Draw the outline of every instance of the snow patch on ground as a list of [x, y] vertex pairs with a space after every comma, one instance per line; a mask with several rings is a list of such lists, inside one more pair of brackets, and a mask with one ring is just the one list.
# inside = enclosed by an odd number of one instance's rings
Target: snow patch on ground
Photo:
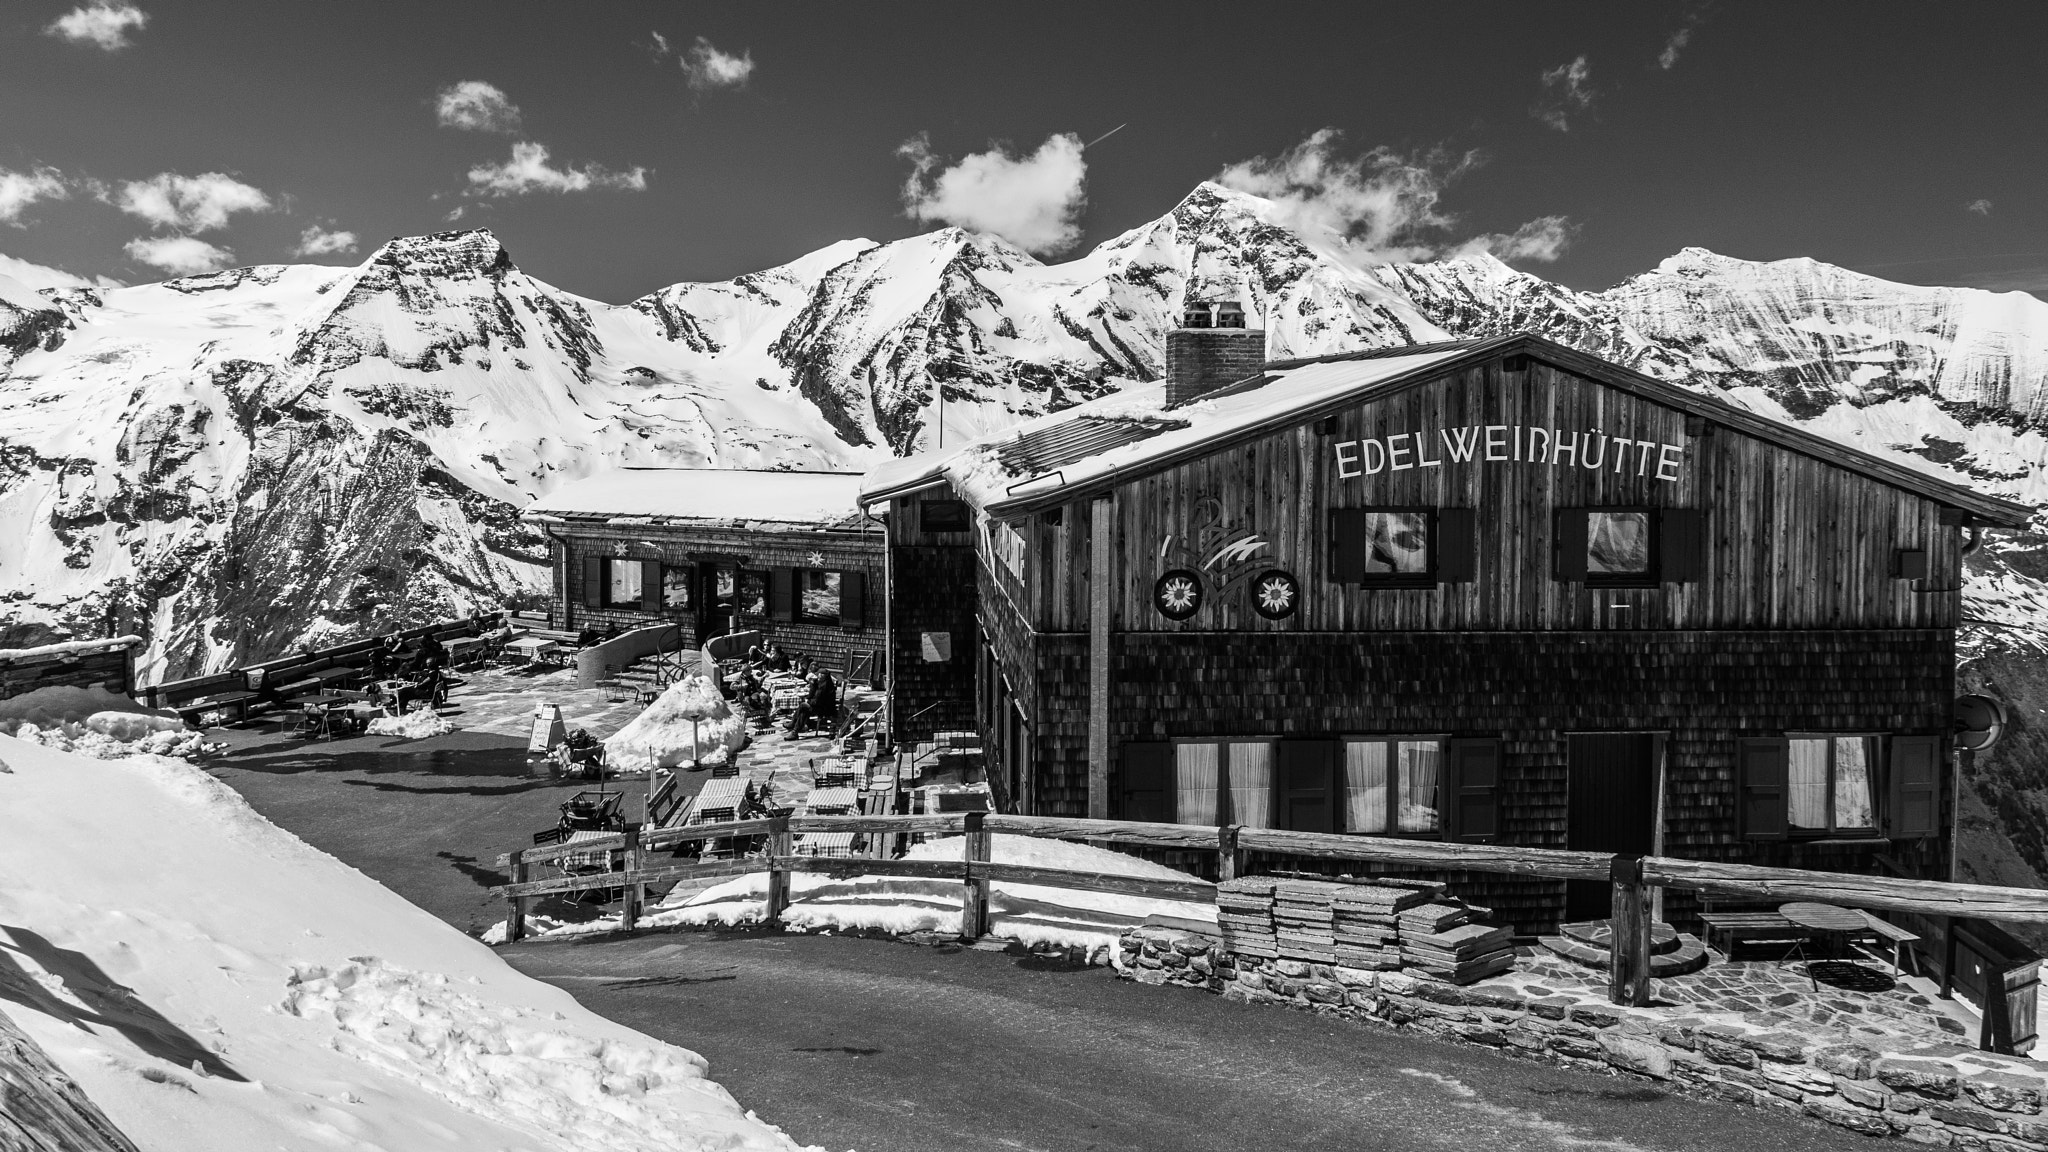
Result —
[[175, 712], [150, 710], [126, 696], [97, 686], [52, 686], [0, 700], [0, 735], [10, 735], [30, 744], [106, 759], [142, 754], [180, 756], [199, 755], [203, 741], [199, 732], [187, 730]]
[[390, 736], [408, 739], [419, 739], [446, 734], [455, 730], [455, 726], [429, 708], [423, 707], [396, 717], [386, 716], [374, 718], [366, 727], [369, 735]]
[[745, 718], [735, 714], [713, 684], [704, 677], [688, 676], [671, 684], [642, 714], [605, 741], [607, 764], [617, 772], [641, 771], [648, 767], [672, 768], [690, 761], [721, 764], [746, 745]]

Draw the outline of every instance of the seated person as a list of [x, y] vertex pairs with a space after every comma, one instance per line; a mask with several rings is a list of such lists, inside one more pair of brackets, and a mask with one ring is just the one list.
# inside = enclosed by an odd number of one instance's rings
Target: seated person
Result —
[[736, 697], [745, 707], [759, 715], [766, 715], [771, 706], [771, 699], [765, 685], [765, 674], [759, 668], [747, 668], [741, 672], [736, 685]]
[[586, 626], [578, 635], [575, 641], [575, 646], [579, 648], [586, 648], [600, 642], [604, 639], [603, 633], [594, 626]]
[[579, 773], [585, 776], [596, 776], [604, 765], [604, 745], [584, 729], [578, 728], [568, 735], [559, 749], [564, 773]]
[[800, 734], [808, 723], [815, 720], [832, 720], [836, 715], [837, 686], [830, 675], [822, 669], [814, 669], [807, 679], [805, 696], [792, 718], [788, 733], [792, 737]]
[[744, 658], [745, 665], [749, 667], [759, 667], [766, 663], [767, 657], [761, 644], [755, 644], [748, 649]]
[[402, 661], [402, 648], [400, 638], [394, 634], [385, 637], [382, 642], [370, 655], [370, 671], [373, 679], [384, 679], [396, 674]]
[[414, 688], [417, 698], [427, 701], [432, 707], [440, 707], [445, 704], [448, 682], [438, 665], [428, 664], [414, 680]]
[[449, 655], [445, 646], [436, 638], [430, 634], [421, 638], [420, 645], [420, 661], [425, 667], [437, 669], [445, 667], [449, 664]]
[[790, 668], [790, 658], [782, 649], [771, 640], [764, 647], [765, 660], [763, 666], [768, 672], [788, 672]]

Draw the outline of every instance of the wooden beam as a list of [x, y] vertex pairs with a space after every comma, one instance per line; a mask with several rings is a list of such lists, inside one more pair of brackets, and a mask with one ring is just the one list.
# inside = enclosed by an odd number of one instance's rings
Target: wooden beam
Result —
[[777, 924], [788, 905], [790, 892], [790, 873], [774, 863], [779, 858], [787, 858], [793, 854], [792, 839], [788, 817], [774, 817], [768, 840], [768, 852], [769, 862], [764, 914], [764, 923]]
[[1387, 837], [1300, 832], [1246, 827], [1238, 833], [1239, 849], [1324, 858], [1380, 862], [1413, 867], [1483, 871], [1557, 879], [1608, 880], [1611, 853], [1551, 850], [1503, 845], [1404, 840]]
[[1609, 997], [1617, 1005], [1644, 1006], [1650, 1004], [1652, 987], [1650, 960], [1651, 925], [1651, 904], [1648, 887], [1643, 884], [1640, 857], [1616, 856], [1611, 867], [1612, 888], [1610, 930]]
[[977, 865], [985, 866], [990, 860], [992, 834], [983, 828], [983, 812], [966, 813], [967, 821], [963, 857], [967, 873], [963, 886], [959, 936], [965, 942], [973, 942], [987, 933], [989, 885], [987, 875], [977, 872]]
[[[621, 929], [630, 932], [636, 928], [644, 900], [645, 883], [637, 879], [628, 879], [623, 888], [623, 902], [621, 912]], [[624, 848], [621, 865], [629, 877], [637, 876], [642, 867], [641, 824], [629, 823], [624, 830]]]
[[25, 1152], [137, 1152], [136, 1146], [67, 1073], [63, 1072], [37, 1042], [0, 1010], [0, 1106], [0, 1148]]
[[2048, 923], [2048, 890], [1963, 884], [1868, 875], [1762, 867], [1646, 856], [1642, 862], [1645, 883], [1696, 891], [1787, 901], [1809, 900], [1865, 908], [1879, 908], [1932, 915], [2023, 923]]
[[[526, 897], [513, 895], [509, 901], [506, 942], [517, 942], [525, 936]], [[510, 853], [510, 888], [522, 887], [527, 881], [529, 872], [521, 850]]]
[[1006, 882], [1199, 903], [1214, 903], [1216, 886], [1204, 881], [1184, 881], [1103, 874], [1002, 863], [977, 863], [970, 866], [971, 874], [991, 881]]
[[1088, 583], [1090, 614], [1087, 815], [1101, 821], [1109, 816], [1109, 787], [1110, 629], [1114, 587], [1113, 556], [1115, 506], [1113, 496], [1102, 496], [1090, 501], [1090, 563]]
[[1100, 840], [1158, 847], [1213, 851], [1219, 847], [1218, 831], [1215, 827], [1146, 822], [988, 814], [984, 825], [989, 831], [1033, 837], [1084, 840]]

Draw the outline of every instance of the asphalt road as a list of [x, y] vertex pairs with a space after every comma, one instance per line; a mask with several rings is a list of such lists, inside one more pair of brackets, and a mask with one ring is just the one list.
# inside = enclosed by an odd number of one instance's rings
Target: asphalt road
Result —
[[866, 1152], [1152, 1150], [1194, 1152], [1541, 1149], [1647, 1152], [1767, 1148], [1774, 1152], [1869, 1148], [1866, 1139], [1805, 1118], [1684, 1097], [1649, 1086], [1282, 1008], [1236, 1004], [1202, 993], [1118, 981], [1105, 969], [1072, 969], [1005, 953], [841, 937], [752, 933], [679, 932], [583, 942], [528, 942], [501, 951], [520, 970], [558, 985], [609, 1018], [702, 1053], [735, 1098], [803, 1142]]

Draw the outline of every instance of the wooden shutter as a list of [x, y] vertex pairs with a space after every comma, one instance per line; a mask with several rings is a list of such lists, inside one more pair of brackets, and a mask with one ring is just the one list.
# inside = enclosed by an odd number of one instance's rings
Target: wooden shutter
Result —
[[1700, 580], [1705, 558], [1704, 514], [1698, 509], [1664, 509], [1659, 512], [1659, 580], [1665, 583], [1690, 583]]
[[1331, 580], [1343, 584], [1361, 584], [1364, 579], [1368, 558], [1368, 536], [1365, 523], [1366, 511], [1361, 509], [1337, 509], [1330, 512], [1331, 552]]
[[1448, 839], [1467, 842], [1494, 842], [1499, 836], [1498, 801], [1500, 753], [1498, 740], [1475, 738], [1449, 740], [1446, 759], [1447, 775], [1441, 787], [1447, 810], [1446, 830]]
[[1164, 741], [1123, 743], [1120, 750], [1119, 777], [1123, 820], [1175, 822], [1174, 792], [1175, 778], [1173, 744]]
[[865, 589], [864, 571], [848, 570], [840, 573], [840, 623], [843, 628], [856, 629], [864, 627]]
[[1275, 770], [1275, 827], [1288, 830], [1327, 833], [1335, 831], [1337, 742], [1328, 740], [1283, 740], [1278, 743]]
[[1940, 831], [1942, 762], [1944, 750], [1939, 736], [1894, 736], [1889, 743], [1889, 797], [1886, 834], [1893, 839], [1916, 839], [1938, 835]]
[[1469, 508], [1443, 508], [1436, 513], [1435, 556], [1436, 579], [1440, 583], [1469, 583], [1476, 578], [1477, 543], [1476, 538], [1476, 510]]
[[1588, 525], [1587, 510], [1580, 508], [1565, 508], [1556, 510], [1554, 528], [1554, 577], [1560, 581], [1583, 582], [1587, 577]]
[[1765, 840], [1783, 840], [1787, 833], [1789, 764], [1789, 745], [1785, 739], [1744, 739], [1739, 742], [1737, 772], [1739, 833], [1744, 839]]
[[642, 560], [641, 564], [642, 570], [642, 608], [645, 613], [659, 614], [663, 607], [663, 589], [662, 566], [659, 560]]
[[777, 621], [792, 621], [795, 617], [795, 569], [777, 567], [768, 571], [768, 617]]
[[601, 608], [605, 606], [606, 584], [605, 559], [596, 555], [586, 555], [583, 562], [583, 577], [582, 602], [586, 607]]

